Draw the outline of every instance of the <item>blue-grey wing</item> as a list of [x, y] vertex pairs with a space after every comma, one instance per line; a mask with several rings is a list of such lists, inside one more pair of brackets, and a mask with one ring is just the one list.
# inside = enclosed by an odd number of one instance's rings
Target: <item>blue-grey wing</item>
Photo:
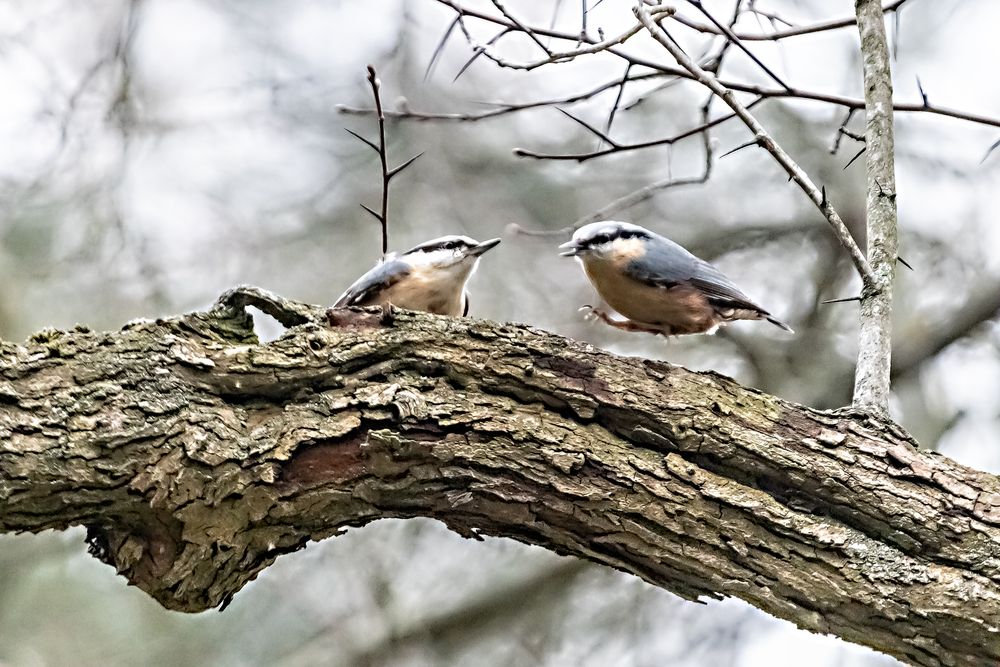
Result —
[[655, 237], [645, 244], [646, 253], [642, 256], [634, 259], [626, 266], [626, 272], [630, 277], [643, 283], [667, 288], [683, 284], [695, 287], [700, 291], [712, 302], [719, 306], [750, 309], [765, 312], [714, 266], [695, 256], [679, 245], [663, 237]]
[[700, 264], [691, 283], [707, 296], [716, 306], [753, 310], [766, 315], [770, 314], [755, 303], [717, 269], [703, 260], [699, 260]]
[[369, 305], [377, 302], [380, 294], [407, 275], [410, 270], [409, 265], [404, 262], [389, 258], [387, 261], [381, 262], [364, 274], [349, 287], [335, 302], [334, 307], [360, 306]]
[[631, 260], [625, 267], [625, 273], [633, 279], [646, 284], [663, 287], [669, 287], [690, 281], [695, 275], [700, 260], [679, 245], [663, 237], [655, 237], [644, 243], [645, 253]]

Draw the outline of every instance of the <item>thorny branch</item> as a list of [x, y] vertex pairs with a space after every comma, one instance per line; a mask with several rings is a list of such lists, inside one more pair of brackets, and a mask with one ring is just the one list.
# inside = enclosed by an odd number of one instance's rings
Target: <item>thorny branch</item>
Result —
[[712, 139], [706, 127], [712, 99], [711, 96], [701, 109], [703, 131], [697, 133], [702, 139], [704, 158], [702, 172], [698, 175], [686, 177], [676, 177], [669, 175], [665, 178], [646, 185], [614, 200], [593, 212], [581, 217], [570, 225], [556, 230], [534, 230], [526, 229], [516, 224], [509, 226], [512, 232], [528, 236], [559, 237], [571, 234], [580, 227], [589, 223], [607, 219], [615, 214], [628, 209], [652, 198], [657, 194], [665, 190], [684, 186], [704, 184], [710, 177], [714, 163], [714, 149]]
[[[800, 99], [831, 104], [849, 109], [865, 109], [865, 103], [863, 99], [806, 90], [794, 87], [788, 89], [762, 86], [735, 80], [720, 79], [720, 83], [731, 90], [748, 93], [770, 99]], [[670, 76], [693, 80], [697, 79], [682, 67], [674, 67], [623, 51], [613, 40], [596, 40], [589, 37], [582, 42], [588, 46], [583, 49], [567, 51], [559, 54], [560, 62], [572, 60], [580, 55], [602, 52], [612, 55], [635, 66], [640, 66], [658, 73], [662, 76]], [[916, 103], [895, 103], [892, 108], [897, 112], [922, 112], [949, 117], [1000, 128], [1000, 118], [982, 115], [920, 102]], [[483, 12], [460, 5], [456, 0], [432, 0], [453, 9], [461, 18], [473, 18], [504, 28], [503, 36], [517, 31], [517, 26], [504, 17]], [[563, 32], [549, 28], [531, 27], [535, 35], [577, 43], [580, 39], [580, 34]], [[422, 120], [473, 120], [462, 114], [435, 114], [428, 112], [418, 112]], [[527, 65], [509, 62], [493, 53], [493, 60], [498, 66], [516, 69], [527, 69]], [[406, 111], [394, 115], [403, 118], [410, 117]], [[836, 27], [846, 27], [853, 25], [852, 21]], [[545, 63], [537, 62], [530, 65], [538, 67]], [[605, 45], [600, 49], [593, 49], [600, 44]], [[736, 34], [741, 39], [745, 39], [744, 35]], [[626, 35], [633, 34], [627, 30]]]
[[[707, 131], [736, 117], [736, 113], [730, 113], [711, 120], [704, 120], [698, 125], [674, 135], [668, 137], [630, 144], [621, 144], [576, 117], [569, 116], [575, 121], [595, 135], [609, 144], [608, 148], [582, 153], [541, 153], [522, 148], [513, 148], [513, 154], [517, 156], [551, 160], [570, 160], [581, 162], [616, 153], [631, 151], [659, 146], [671, 145], [694, 136], [702, 135]], [[759, 98], [746, 105], [748, 109], [753, 107], [763, 100]]]
[[391, 179], [402, 171], [420, 157], [422, 153], [415, 155], [396, 167], [389, 169], [386, 143], [385, 120], [380, 94], [380, 83], [374, 66], [370, 65], [367, 68], [369, 82], [373, 93], [379, 135], [378, 144], [349, 129], [345, 130], [374, 150], [379, 155], [382, 177], [382, 188], [381, 207], [379, 213], [362, 203], [362, 208], [376, 218], [381, 226], [381, 242], [383, 259], [388, 251], [388, 198]]
[[[515, 155], [536, 159], [581, 161], [672, 144], [710, 129], [734, 117], [735, 113], [714, 119], [704, 118], [701, 125], [669, 137], [626, 143], [616, 141], [609, 133], [617, 110], [632, 108], [636, 102], [622, 104], [626, 87], [660, 78], [668, 78], [667, 84], [658, 86], [635, 99], [641, 100], [679, 81], [698, 79], [690, 70], [634, 56], [618, 47], [636, 34], [641, 23], [611, 39], [594, 39], [583, 33], [562, 32], [550, 27], [533, 27], [516, 17], [501, 4], [499, 16], [465, 7], [455, 0], [434, 0], [454, 10], [456, 16], [435, 49], [428, 71], [435, 65], [455, 27], [459, 26], [474, 52], [458, 74], [463, 72], [482, 54], [499, 66], [516, 69], [532, 69], [545, 65], [568, 61], [582, 55], [604, 53], [623, 59], [626, 65], [626, 75], [586, 91], [558, 98], [520, 103], [498, 103], [494, 109], [468, 113], [445, 113], [414, 110], [406, 108], [381, 112], [387, 117], [407, 120], [475, 122], [538, 108], [567, 106], [591, 100], [606, 91], [616, 90], [615, 98], [604, 131], [586, 125], [575, 115], [571, 117], [585, 126], [606, 145], [587, 152], [549, 153], [523, 148], [515, 148]], [[756, 98], [745, 106], [749, 109], [764, 101], [776, 99], [802, 99], [842, 106], [847, 110], [847, 118], [838, 130], [833, 149], [835, 153], [843, 136], [859, 139], [846, 126], [853, 114], [866, 106], [864, 100], [803, 90], [784, 84], [778, 89], [718, 77], [719, 84], [732, 91], [752, 93]], [[541, 41], [541, 37], [571, 42], [574, 48], [557, 52], [547, 48], [545, 59], [528, 63], [512, 63], [491, 50], [504, 36], [527, 31], [533, 40]], [[739, 33], [732, 28], [742, 12], [762, 13], [751, 4], [747, 9], [737, 5], [728, 27], [702, 26], [674, 13], [672, 19], [690, 28], [713, 34], [731, 33], [732, 39], [725, 39], [716, 57], [704, 59], [703, 70], [717, 75], [721, 68], [721, 59], [729, 46], [743, 40], [759, 40], [763, 37]], [[1000, 119], [935, 106], [923, 95], [920, 103], [895, 103], [896, 112], [927, 112], [1000, 127]], [[641, 188], [600, 209], [606, 215], [618, 211], [674, 184], [675, 179], [668, 178]], [[855, 17], [777, 31], [775, 39], [838, 29], [856, 24]], [[503, 29], [484, 44], [477, 43], [465, 22], [470, 18], [497, 26]], [[894, 0], [881, 8], [884, 13], [899, 10], [906, 0]], [[359, 114], [373, 113], [374, 109], [338, 107], [342, 113]], [[846, 165], [845, 169], [864, 153], [863, 146]], [[816, 205], [828, 204], [819, 190], [820, 198], [812, 197]], [[705, 182], [697, 178], [683, 178], [680, 183]], [[652, 71], [635, 73], [637, 67]], [[856, 266], [859, 255], [851, 254]], [[661, 6], [663, 12], [673, 11]]]
[[649, 32], [677, 61], [683, 68], [725, 102], [754, 134], [754, 143], [768, 151], [788, 174], [791, 180], [795, 181], [825, 216], [841, 244], [847, 251], [865, 285], [874, 285], [874, 277], [867, 261], [849, 231], [823, 191], [814, 184], [808, 175], [773, 139], [765, 129], [731, 91], [721, 84], [717, 78], [703, 69], [672, 41], [657, 22], [661, 17], [656, 8], [649, 9], [637, 5], [634, 11], [640, 22]]
[[[770, 33], [747, 33], [734, 31], [735, 37], [742, 41], [777, 41], [792, 37], [814, 34], [849, 27], [856, 25], [857, 21], [855, 15], [844, 18], [820, 22], [804, 26], [792, 26], [783, 30], [776, 30]], [[705, 33], [720, 35], [725, 34], [717, 26], [699, 23], [678, 13], [673, 19], [692, 29]], [[881, 7], [884, 13], [894, 12], [900, 9], [908, 0], [894, 0]], [[767, 18], [778, 18], [769, 14]]]
[[890, 55], [882, 11], [878, 0], [855, 0], [860, 35], [866, 105], [866, 123], [865, 142], [867, 185], [866, 215], [867, 231], [867, 255], [874, 277], [862, 293], [860, 315], [861, 321], [853, 403], [856, 408], [887, 416], [890, 396], [892, 306], [893, 284], [898, 253], [896, 190], [894, 163], [895, 153], [892, 102], [893, 90], [890, 63]]

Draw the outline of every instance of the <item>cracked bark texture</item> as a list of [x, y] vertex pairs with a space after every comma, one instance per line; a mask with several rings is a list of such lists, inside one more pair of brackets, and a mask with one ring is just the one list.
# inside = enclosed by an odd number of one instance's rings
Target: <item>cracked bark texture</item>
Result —
[[[985, 665], [1000, 662], [1000, 479], [919, 449], [898, 427], [858, 413], [814, 411], [739, 385], [729, 378], [641, 359], [623, 358], [528, 326], [368, 310], [323, 311], [248, 287], [225, 294], [211, 312], [130, 324], [118, 332], [42, 331], [22, 346], [3, 343], [0, 352], [0, 530], [19, 532], [87, 525], [93, 552], [166, 607], [192, 612], [222, 605], [279, 555], [382, 517], [433, 517], [464, 536], [501, 535], [614, 567], [689, 599], [735, 596], [808, 630], [835, 634], [917, 665]], [[277, 341], [259, 345], [244, 306], [255, 305], [290, 327]]]

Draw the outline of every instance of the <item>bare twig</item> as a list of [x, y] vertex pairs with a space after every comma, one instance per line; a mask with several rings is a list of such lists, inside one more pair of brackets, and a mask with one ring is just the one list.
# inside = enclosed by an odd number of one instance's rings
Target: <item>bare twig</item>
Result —
[[[621, 86], [623, 79], [617, 78], [590, 90], [565, 97], [524, 103], [498, 104], [497, 108], [475, 113], [444, 113], [424, 112], [409, 110], [384, 110], [384, 115], [388, 118], [422, 121], [445, 121], [474, 122], [502, 116], [526, 110], [572, 104], [588, 100], [607, 90]], [[367, 115], [375, 112], [374, 108], [363, 108], [338, 105], [336, 108], [339, 113], [354, 115]], [[661, 73], [647, 73], [629, 76], [626, 83], [650, 80], [663, 77]]]
[[[772, 88], [730, 80], [719, 80], [721, 84], [730, 90], [749, 93], [766, 98], [793, 98], [828, 103], [850, 109], [865, 109], [865, 101], [861, 99], [794, 88]], [[598, 41], [590, 38], [583, 41], [591, 46], [586, 50], [557, 54], [561, 62], [570, 60], [583, 53], [606, 52], [634, 65], [645, 67], [662, 74], [693, 80], [698, 79], [683, 68], [669, 66], [628, 53], [617, 47], [615, 40]], [[1000, 119], [920, 102], [916, 103], [897, 103], [893, 105], [894, 112], [923, 112], [1000, 128]], [[466, 8], [459, 5], [456, 0], [433, 0], [449, 7], [464, 16], [478, 19], [516, 31], [516, 26], [505, 18]], [[580, 35], [543, 28], [531, 28], [535, 34], [576, 43]], [[502, 66], [511, 66], [517, 69], [532, 69], [547, 63], [543, 61], [524, 65], [502, 63]], [[737, 34], [742, 40], [748, 37]]]
[[[721, 70], [725, 58], [729, 50], [738, 40], [730, 39], [723, 39], [716, 53], [707, 52], [705, 56], [695, 60], [708, 71], [718, 74]], [[726, 28], [731, 32], [739, 18], [743, 5], [743, 0], [738, 0], [734, 5], [733, 13]]]
[[628, 63], [622, 78], [618, 87], [618, 91], [608, 116], [604, 131], [606, 133], [610, 133], [614, 119], [620, 107], [625, 90], [633, 65]]
[[466, 61], [453, 78], [453, 83], [457, 81], [471, 66], [481, 55], [485, 55], [489, 58], [494, 59], [488, 52], [488, 48], [493, 45], [506, 35], [517, 30], [516, 26], [510, 26], [506, 27], [488, 40], [485, 45], [477, 45], [467, 27], [462, 19], [463, 14], [459, 12], [458, 19], [458, 24], [470, 46], [473, 46], [473, 55]]
[[754, 15], [757, 20], [758, 26], [762, 27], [760, 19], [765, 17], [775, 30], [777, 30], [776, 26], [780, 23], [789, 28], [798, 27], [793, 22], [789, 21], [780, 15], [774, 12], [770, 12], [762, 10], [756, 8], [756, 0], [749, 0], [749, 5], [746, 11]]
[[661, 180], [648, 184], [613, 201], [601, 208], [580, 218], [569, 226], [556, 230], [529, 230], [516, 225], [511, 225], [511, 231], [528, 236], [564, 236], [570, 234], [580, 227], [591, 222], [607, 219], [611, 216], [628, 209], [650, 199], [660, 192], [677, 187], [703, 184], [707, 182], [712, 172], [714, 151], [709, 130], [710, 125], [706, 119], [710, 111], [711, 97], [701, 109], [703, 122], [698, 133], [703, 137], [704, 165], [701, 175], [675, 179], [671, 174]]
[[491, 0], [493, 5], [508, 19], [517, 26], [518, 31], [522, 32], [527, 35], [530, 39], [536, 43], [548, 57], [552, 57], [553, 53], [540, 39], [533, 30], [520, 22], [517, 18], [507, 11], [506, 7], [498, 0]]
[[[894, 147], [890, 56], [883, 14], [878, 0], [855, 0], [861, 43], [866, 108], [867, 234], [867, 253], [874, 279], [862, 293], [858, 361], [856, 368], [853, 405], [857, 408], [887, 416], [890, 390], [892, 291], [898, 247], [894, 162]], [[921, 94], [926, 104], [926, 96], [921, 88]]]
[[723, 35], [731, 42], [741, 50], [771, 78], [786, 90], [790, 90], [789, 86], [768, 67], [752, 52], [743, 44], [738, 36], [734, 33], [732, 29], [718, 21], [704, 6], [700, 0], [686, 0], [693, 6], [703, 13], [716, 28]]
[[[792, 37], [817, 33], [849, 27], [856, 25], [857, 21], [855, 16], [821, 22], [806, 26], [794, 27], [770, 33], [757, 34], [736, 32], [734, 36], [743, 41], [776, 41]], [[715, 26], [699, 23], [683, 16], [678, 15], [673, 18], [688, 27], [703, 33], [725, 34]], [[898, 10], [908, 0], [894, 0], [883, 5], [882, 11], [887, 13]], [[788, 22], [773, 14], [754, 9], [755, 14], [763, 15], [770, 20], [779, 20], [786, 23]]]
[[[611, 140], [603, 133], [573, 117], [577, 121], [597, 136], [609, 142], [609, 148], [583, 153], [541, 153], [522, 148], [514, 148], [513, 152], [516, 156], [550, 160], [572, 160], [580, 162], [612, 154], [666, 145], [672, 145], [683, 140], [700, 134], [735, 117], [736, 113], [730, 113], [711, 120], [706, 121], [694, 127], [669, 137], [631, 144], [619, 144]], [[763, 100], [757, 99], [748, 104], [746, 108], [751, 108]]]
[[462, 18], [459, 13], [449, 25], [434, 51], [429, 61], [423, 77], [424, 81], [429, 78], [450, 36]]
[[874, 284], [875, 278], [867, 261], [840, 217], [824, 193], [816, 186], [805, 172], [774, 140], [744, 105], [737, 100], [732, 90], [727, 89], [718, 79], [700, 67], [669, 40], [655, 20], [652, 11], [642, 6], [633, 8], [636, 16], [657, 42], [663, 46], [691, 76], [707, 87], [725, 102], [753, 133], [758, 144], [770, 153], [788, 174], [791, 180], [795, 181], [825, 216], [840, 242], [848, 252], [852, 261], [866, 286]]
[[[476, 57], [481, 54], [502, 68], [530, 71], [549, 64], [569, 62], [582, 55], [593, 54], [612, 50], [614, 46], [623, 44], [641, 30], [641, 26], [636, 25], [614, 37], [596, 41], [581, 35], [572, 37], [575, 44], [573, 50], [554, 52], [546, 48], [547, 57], [540, 60], [523, 63], [517, 63], [501, 57], [493, 53], [490, 48], [495, 41], [508, 32], [528, 32], [537, 40], [537, 35], [565, 37], [562, 33], [549, 30], [531, 28], [505, 14], [502, 18], [472, 11], [456, 4], [454, 0], [438, 0], [451, 7], [462, 16], [471, 16], [483, 19], [505, 27], [505, 31], [495, 37], [486, 45], [478, 44], [462, 21], [458, 22], [466, 38], [476, 53]], [[675, 10], [671, 7], [661, 7], [659, 13], [661, 17], [673, 14]]]
[[858, 141], [864, 141], [863, 136], [848, 130], [848, 126], [853, 117], [857, 109], [848, 109], [844, 119], [838, 128], [830, 149], [830, 154], [834, 155], [838, 152], [844, 136], [847, 136]]
[[382, 194], [380, 211], [378, 212], [364, 204], [360, 204], [364, 209], [379, 221], [381, 228], [381, 244], [383, 259], [388, 251], [388, 196], [391, 179], [413, 163], [422, 153], [416, 155], [390, 170], [388, 162], [385, 133], [385, 116], [383, 112], [380, 94], [380, 83], [374, 65], [367, 66], [368, 78], [373, 94], [379, 134], [378, 144], [349, 129], [345, 130], [374, 150], [378, 155], [380, 160], [382, 176]]
[[1000, 148], [1000, 139], [995, 142], [988, 148], [980, 162], [982, 165], [999, 146]]

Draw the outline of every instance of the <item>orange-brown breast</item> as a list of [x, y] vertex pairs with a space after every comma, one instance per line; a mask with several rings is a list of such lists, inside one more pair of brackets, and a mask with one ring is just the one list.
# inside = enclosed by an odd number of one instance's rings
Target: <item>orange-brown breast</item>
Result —
[[680, 334], [699, 333], [710, 329], [719, 322], [712, 306], [701, 292], [692, 286], [681, 284], [671, 287], [659, 287], [646, 284], [628, 277], [623, 270], [624, 264], [632, 260], [635, 255], [623, 252], [610, 261], [588, 256], [581, 258], [586, 273], [603, 299], [616, 311], [634, 322], [654, 328], [662, 328], [666, 334]]

